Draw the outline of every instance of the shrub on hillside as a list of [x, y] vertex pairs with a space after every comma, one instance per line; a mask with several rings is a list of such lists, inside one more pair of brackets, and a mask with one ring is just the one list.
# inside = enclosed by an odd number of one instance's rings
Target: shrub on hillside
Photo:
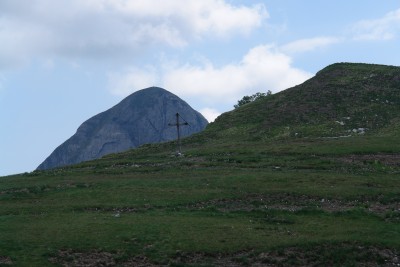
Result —
[[257, 92], [257, 93], [250, 96], [244, 96], [241, 100], [240, 99], [236, 105], [234, 105], [234, 108], [237, 108], [245, 104], [252, 102], [261, 98], [263, 98], [271, 95], [273, 93], [269, 90], [268, 89], [267, 93], [263, 93]]

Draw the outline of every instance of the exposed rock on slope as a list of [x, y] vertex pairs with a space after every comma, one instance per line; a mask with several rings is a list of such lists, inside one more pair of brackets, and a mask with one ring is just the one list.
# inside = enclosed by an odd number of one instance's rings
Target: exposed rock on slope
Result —
[[168, 126], [169, 123], [176, 123], [175, 113], [180, 113], [190, 126], [181, 127], [181, 136], [184, 137], [202, 131], [208, 123], [206, 119], [198, 112], [193, 109], [185, 102], [175, 95], [161, 88], [153, 87], [141, 90], [132, 94], [110, 109], [91, 118], [82, 124], [74, 135], [57, 148], [37, 169], [42, 170], [73, 164], [102, 157], [107, 154], [124, 151], [148, 143], [154, 143], [175, 140], [177, 135], [175, 127]]

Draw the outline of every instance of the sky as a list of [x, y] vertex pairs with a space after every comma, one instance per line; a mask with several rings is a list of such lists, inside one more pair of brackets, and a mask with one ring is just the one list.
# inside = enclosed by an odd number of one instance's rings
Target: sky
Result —
[[249, 95], [270, 90], [275, 93], [301, 83], [312, 77], [321, 69], [336, 62], [357, 62], [400, 66], [400, 1], [394, 0], [163, 0], [0, 0], [0, 176], [33, 171], [58, 146], [74, 134], [79, 126], [89, 118], [110, 108], [135, 91], [152, 86], [162, 87], [177, 95], [212, 122], [219, 114], [232, 110], [234, 104], [245, 95]]

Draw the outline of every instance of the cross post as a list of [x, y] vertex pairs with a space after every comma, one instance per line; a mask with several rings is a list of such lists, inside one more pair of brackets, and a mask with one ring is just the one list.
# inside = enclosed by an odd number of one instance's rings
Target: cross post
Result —
[[[176, 126], [177, 128], [177, 145], [178, 155], [181, 155], [181, 148], [180, 131], [180, 126], [186, 125], [190, 125], [178, 114], [180, 113], [176, 113], [176, 123], [174, 124], [167, 124], [170, 126]], [[182, 123], [180, 123], [180, 116], [184, 122]]]

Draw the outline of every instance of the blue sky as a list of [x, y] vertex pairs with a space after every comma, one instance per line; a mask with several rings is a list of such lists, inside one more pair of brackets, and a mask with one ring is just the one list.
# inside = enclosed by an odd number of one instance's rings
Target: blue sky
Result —
[[337, 62], [359, 62], [400, 66], [400, 4], [398, 0], [340, 0], [334, 1], [320, 0], [135, 0], [0, 0], [0, 176], [32, 171], [59, 145], [74, 134], [79, 125], [92, 116], [113, 106], [129, 94], [150, 86], [160, 86], [178, 95], [211, 121], [219, 114], [231, 110], [241, 96], [270, 90], [274, 93], [303, 82], [325, 66]]

